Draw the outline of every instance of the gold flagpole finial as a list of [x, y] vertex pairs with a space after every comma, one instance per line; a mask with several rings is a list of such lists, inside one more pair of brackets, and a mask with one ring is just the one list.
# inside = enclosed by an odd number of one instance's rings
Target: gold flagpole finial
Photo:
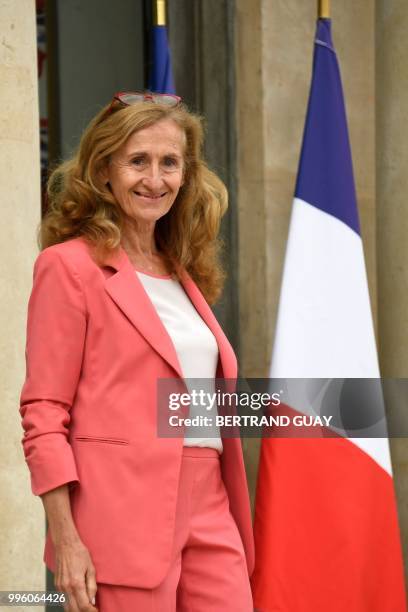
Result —
[[166, 26], [166, 0], [153, 0], [153, 21], [154, 25], [159, 26]]
[[318, 0], [318, 17], [319, 19], [326, 18], [330, 18], [330, 0]]

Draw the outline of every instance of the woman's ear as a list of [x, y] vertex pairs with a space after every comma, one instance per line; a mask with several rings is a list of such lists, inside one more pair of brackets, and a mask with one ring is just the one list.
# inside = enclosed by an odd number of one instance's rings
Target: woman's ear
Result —
[[98, 172], [98, 176], [101, 181], [105, 186], [109, 184], [109, 175], [108, 162], [105, 161], [103, 165], [99, 171]]

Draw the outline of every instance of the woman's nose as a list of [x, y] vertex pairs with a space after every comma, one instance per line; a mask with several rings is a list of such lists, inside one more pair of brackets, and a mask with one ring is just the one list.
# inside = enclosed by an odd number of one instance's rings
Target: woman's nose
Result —
[[163, 181], [162, 171], [159, 164], [150, 164], [146, 170], [142, 179], [145, 185], [151, 187], [149, 188], [153, 189], [163, 185]]

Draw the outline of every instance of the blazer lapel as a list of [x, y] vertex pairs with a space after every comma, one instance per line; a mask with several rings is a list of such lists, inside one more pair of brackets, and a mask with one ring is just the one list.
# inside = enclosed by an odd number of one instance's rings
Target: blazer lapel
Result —
[[221, 370], [217, 368], [216, 378], [236, 379], [237, 375], [237, 362], [235, 354], [228, 340], [218, 322], [210, 307], [195, 283], [184, 269], [179, 269], [179, 274], [181, 282], [188, 296], [205, 323], [212, 332], [218, 344]]
[[139, 331], [157, 352], [170, 364], [180, 377], [183, 377], [181, 367], [173, 344], [169, 335], [137, 275], [125, 251], [122, 247], [119, 254], [111, 256], [105, 263], [118, 271], [106, 280], [105, 287], [107, 292], [130, 321]]

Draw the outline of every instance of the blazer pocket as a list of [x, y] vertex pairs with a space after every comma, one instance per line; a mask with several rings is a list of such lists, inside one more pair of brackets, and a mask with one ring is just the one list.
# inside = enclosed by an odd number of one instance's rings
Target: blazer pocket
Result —
[[121, 445], [129, 445], [129, 440], [125, 439], [112, 438], [104, 437], [88, 436], [76, 435], [73, 439], [80, 442], [101, 443]]

